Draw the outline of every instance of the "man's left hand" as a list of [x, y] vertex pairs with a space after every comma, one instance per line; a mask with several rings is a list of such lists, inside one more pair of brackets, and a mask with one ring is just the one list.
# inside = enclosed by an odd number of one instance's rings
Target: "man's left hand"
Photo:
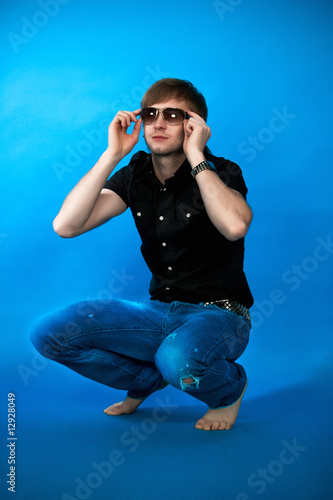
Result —
[[201, 117], [196, 113], [192, 111], [188, 111], [191, 117], [184, 122], [184, 139], [183, 148], [188, 160], [193, 168], [204, 159], [203, 155], [203, 151], [208, 141], [211, 136], [211, 131], [202, 117]]

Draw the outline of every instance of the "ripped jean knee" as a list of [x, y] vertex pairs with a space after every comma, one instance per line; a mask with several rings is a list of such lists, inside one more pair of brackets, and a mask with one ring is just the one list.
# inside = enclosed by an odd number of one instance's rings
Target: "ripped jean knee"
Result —
[[200, 378], [198, 377], [194, 377], [193, 375], [189, 375], [189, 376], [180, 378], [180, 387], [182, 391], [186, 391], [188, 389], [192, 388], [199, 389]]

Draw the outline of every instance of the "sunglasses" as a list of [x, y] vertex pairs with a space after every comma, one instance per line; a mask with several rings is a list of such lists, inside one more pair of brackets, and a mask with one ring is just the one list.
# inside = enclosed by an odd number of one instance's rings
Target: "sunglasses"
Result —
[[178, 125], [182, 124], [185, 120], [190, 118], [189, 114], [183, 110], [178, 108], [169, 108], [159, 109], [152, 107], [147, 107], [142, 109], [140, 114], [144, 125], [150, 125], [154, 123], [157, 119], [160, 112], [161, 112], [163, 118], [166, 123], [170, 125]]

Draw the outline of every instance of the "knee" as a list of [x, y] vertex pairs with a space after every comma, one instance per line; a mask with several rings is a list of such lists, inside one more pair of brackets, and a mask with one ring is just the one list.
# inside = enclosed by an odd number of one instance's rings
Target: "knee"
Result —
[[163, 342], [155, 356], [155, 362], [163, 378], [172, 385], [185, 391], [189, 386], [190, 388], [199, 387], [200, 375], [202, 371], [202, 364], [196, 359], [190, 356], [187, 349], [182, 349], [178, 346]]
[[30, 339], [32, 343], [38, 352], [42, 355], [50, 359], [53, 359], [60, 353], [64, 339], [64, 336], [61, 330], [58, 329], [54, 321], [52, 321], [52, 316], [40, 319], [33, 327], [30, 334]]
[[185, 387], [185, 389], [187, 385], [192, 385], [190, 384], [196, 383], [196, 379], [191, 376], [192, 377], [184, 377], [180, 379], [180, 381], [181, 385]]

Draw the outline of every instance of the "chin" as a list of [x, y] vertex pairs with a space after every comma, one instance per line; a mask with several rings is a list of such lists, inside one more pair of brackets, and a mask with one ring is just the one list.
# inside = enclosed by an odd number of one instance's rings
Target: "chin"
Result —
[[151, 152], [152, 153], [156, 155], [164, 156], [179, 155], [184, 153], [182, 145], [181, 147], [176, 149], [174, 148], [167, 147], [163, 147], [163, 145], [159, 146], [154, 146], [156, 145], [150, 146], [148, 144], [148, 147]]

